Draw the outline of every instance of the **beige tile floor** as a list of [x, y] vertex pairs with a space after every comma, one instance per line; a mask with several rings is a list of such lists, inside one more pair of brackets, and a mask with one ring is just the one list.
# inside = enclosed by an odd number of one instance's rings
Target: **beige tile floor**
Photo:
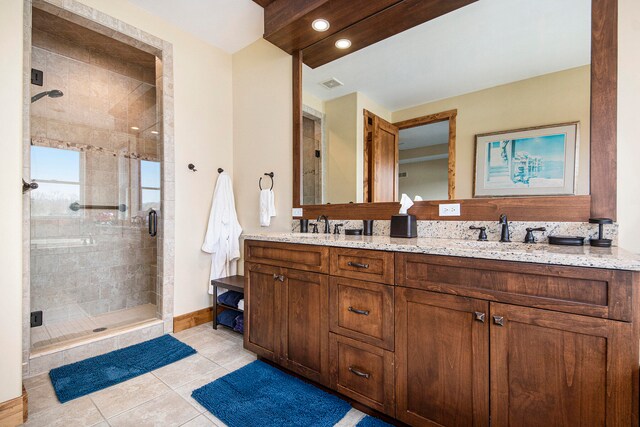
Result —
[[[255, 360], [255, 355], [243, 349], [241, 336], [225, 328], [213, 329], [209, 323], [173, 335], [177, 338], [196, 349], [198, 353], [175, 363], [119, 384], [63, 404], [58, 402], [47, 374], [24, 380], [29, 400], [29, 420], [24, 426], [104, 427], [109, 426], [133, 426], [137, 427], [154, 426], [182, 426], [193, 427], [226, 425], [190, 397], [192, 391]], [[353, 408], [335, 427], [353, 427], [365, 415]]]
[[31, 329], [31, 342], [32, 350], [42, 351], [80, 338], [84, 339], [88, 336], [92, 336], [96, 334], [92, 330], [104, 327], [108, 329], [114, 329], [150, 320], [156, 318], [156, 305], [152, 304], [144, 304], [139, 306], [121, 310], [110, 312], [95, 316], [83, 315], [77, 318], [60, 320], [46, 323], [42, 326]]

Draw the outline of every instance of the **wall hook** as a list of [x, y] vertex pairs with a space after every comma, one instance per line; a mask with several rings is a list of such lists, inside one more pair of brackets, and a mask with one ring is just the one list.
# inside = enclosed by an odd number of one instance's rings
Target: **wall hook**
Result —
[[220, 168], [217, 169], [218, 173], [220, 173], [224, 172], [224, 169]]
[[194, 172], [195, 172], [198, 170], [196, 169], [194, 164], [190, 163], [189, 165], [188, 163], [188, 169]]

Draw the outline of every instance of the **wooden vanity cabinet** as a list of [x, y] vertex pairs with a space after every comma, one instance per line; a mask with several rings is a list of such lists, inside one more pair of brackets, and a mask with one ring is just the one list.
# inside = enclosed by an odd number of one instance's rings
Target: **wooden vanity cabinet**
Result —
[[322, 274], [251, 263], [245, 263], [246, 311], [249, 315], [244, 336], [244, 346], [258, 355], [278, 363], [288, 369], [324, 385], [329, 385], [328, 304], [328, 276]]
[[[633, 273], [625, 272], [528, 264], [519, 266], [514, 263], [405, 254], [396, 254], [396, 374], [397, 418], [411, 425], [428, 426], [569, 426], [638, 426], [638, 337], [633, 323], [608, 318], [632, 317], [631, 300], [620, 296], [632, 294]], [[512, 301], [532, 306], [515, 305]]]
[[518, 426], [638, 426], [638, 419], [631, 406], [638, 406], [637, 397], [633, 398], [638, 379], [633, 373], [638, 367], [637, 347], [632, 349], [632, 324], [505, 304], [491, 303], [490, 347], [491, 425], [499, 427]]
[[421, 426], [489, 426], [489, 304], [485, 301], [406, 288], [396, 288], [396, 418], [410, 425]]
[[245, 245], [245, 302], [246, 306], [245, 347], [261, 356], [363, 404], [413, 426], [518, 426], [638, 426], [640, 375], [640, 331], [638, 314], [640, 274], [634, 272], [524, 263], [267, 242], [247, 241]]

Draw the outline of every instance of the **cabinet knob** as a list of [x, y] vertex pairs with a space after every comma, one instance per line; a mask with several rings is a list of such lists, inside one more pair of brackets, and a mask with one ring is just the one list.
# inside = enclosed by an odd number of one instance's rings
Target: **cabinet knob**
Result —
[[370, 378], [370, 374], [368, 373], [363, 372], [352, 367], [349, 367], [348, 370], [355, 375], [363, 378], [368, 379]]
[[364, 310], [356, 309], [350, 306], [348, 307], [348, 311], [358, 314], [368, 316], [370, 312], [368, 310]]
[[485, 322], [486, 314], [482, 312], [474, 312], [474, 314], [475, 320], [483, 323]]
[[493, 316], [493, 320], [495, 325], [502, 326], [504, 326], [504, 317], [502, 316]]

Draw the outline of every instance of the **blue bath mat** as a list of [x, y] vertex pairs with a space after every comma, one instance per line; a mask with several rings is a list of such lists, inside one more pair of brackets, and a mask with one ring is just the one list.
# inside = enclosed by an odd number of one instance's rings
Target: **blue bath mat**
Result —
[[355, 426], [358, 427], [393, 427], [392, 425], [385, 422], [379, 419], [367, 415]]
[[256, 361], [202, 387], [193, 391], [192, 397], [214, 415], [230, 427], [269, 427], [296, 426], [333, 427], [350, 410], [350, 406], [346, 401], [334, 396], [260, 361]]
[[194, 349], [169, 335], [165, 335], [154, 339], [105, 354], [87, 359], [51, 370], [49, 374], [58, 399], [62, 403], [108, 387], [138, 376], [182, 359], [196, 353]]

